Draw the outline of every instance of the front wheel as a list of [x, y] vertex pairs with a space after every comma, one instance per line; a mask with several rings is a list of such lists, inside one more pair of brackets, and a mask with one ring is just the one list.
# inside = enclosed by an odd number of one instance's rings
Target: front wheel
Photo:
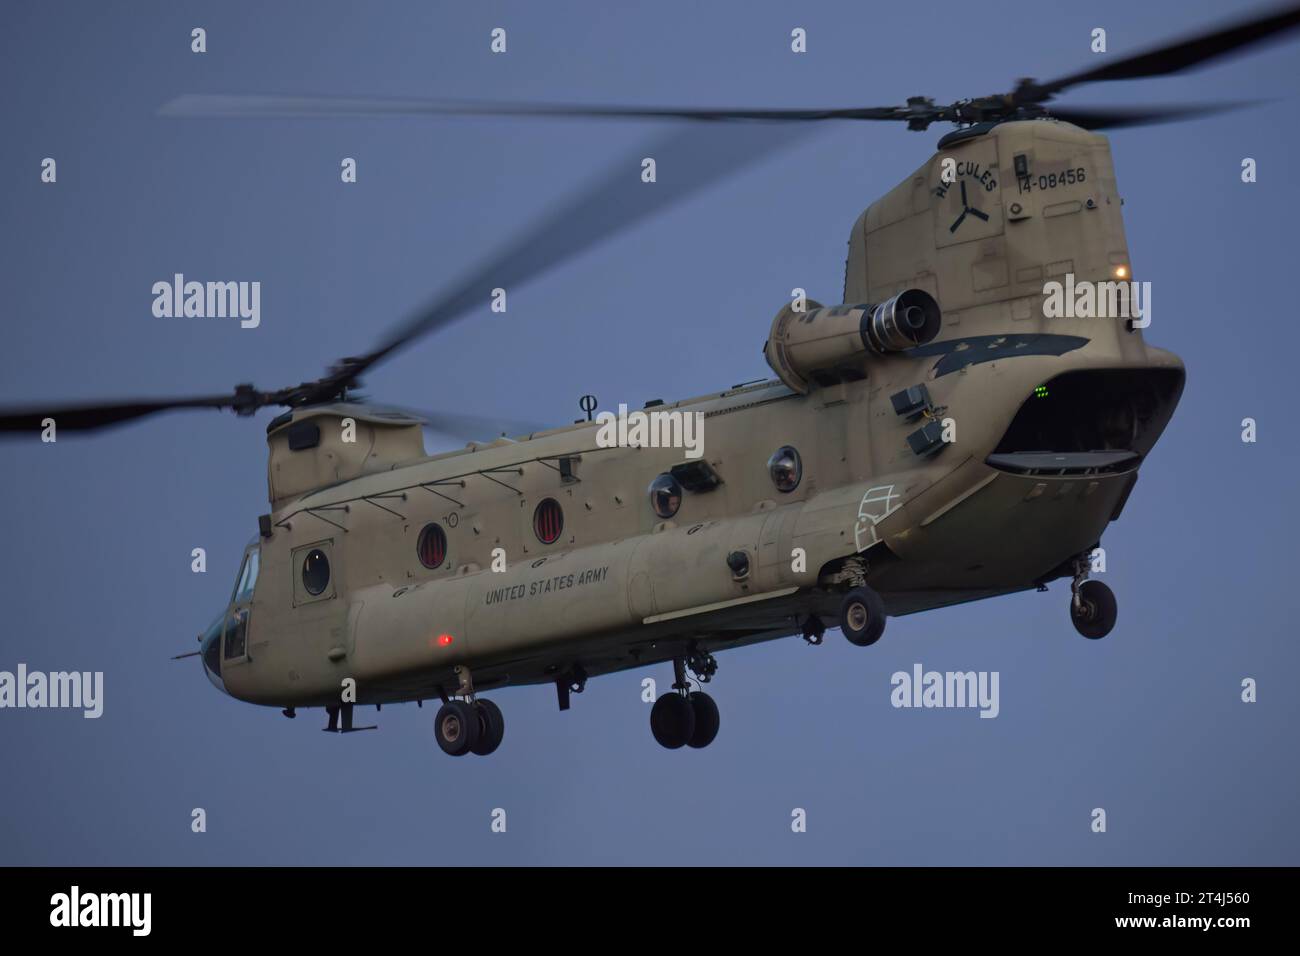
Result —
[[850, 591], [843, 600], [840, 613], [840, 627], [845, 637], [853, 644], [859, 646], [869, 646], [878, 641], [884, 632], [886, 616], [882, 599], [873, 589], [864, 586]]

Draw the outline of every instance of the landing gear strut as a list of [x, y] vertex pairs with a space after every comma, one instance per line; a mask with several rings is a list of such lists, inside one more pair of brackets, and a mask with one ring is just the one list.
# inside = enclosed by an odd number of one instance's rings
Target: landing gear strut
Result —
[[1117, 619], [1117, 601], [1111, 589], [1100, 581], [1088, 580], [1089, 558], [1085, 555], [1075, 560], [1075, 571], [1071, 586], [1072, 596], [1070, 608], [1071, 619], [1077, 631], [1086, 638], [1095, 640], [1105, 637], [1113, 628]]
[[[673, 661], [675, 678], [672, 690], [659, 697], [652, 708], [650, 719], [652, 734], [661, 745], [669, 749], [679, 749], [684, 746], [698, 749], [708, 746], [716, 737], [720, 724], [719, 710], [712, 697], [701, 691], [691, 691], [686, 674], [687, 659], [677, 658]], [[690, 668], [703, 683], [711, 678], [718, 666], [710, 653], [691, 647]]]

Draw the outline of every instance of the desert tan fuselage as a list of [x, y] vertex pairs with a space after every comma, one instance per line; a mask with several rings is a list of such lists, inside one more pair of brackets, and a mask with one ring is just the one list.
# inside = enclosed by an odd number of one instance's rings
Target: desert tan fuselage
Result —
[[[1044, 315], [1045, 282], [1134, 280], [1107, 140], [1067, 124], [1031, 120], [946, 136], [936, 156], [859, 217], [850, 238], [844, 302], [877, 303], [907, 288], [927, 291], [943, 309], [943, 331], [928, 346], [884, 354], [863, 353], [802, 392], [779, 379], [645, 410], [703, 414], [703, 457], [722, 482], [714, 489], [687, 493], [670, 521], [655, 515], [646, 492], [652, 479], [687, 461], [681, 448], [602, 447], [592, 422], [426, 457], [418, 423], [345, 404], [295, 410], [269, 431], [271, 513], [254, 545], [260, 566], [253, 593], [233, 602], [225, 617], [243, 614], [243, 646], [217, 643], [217, 682], [238, 699], [284, 707], [337, 704], [344, 680], [356, 681], [358, 704], [429, 698], [455, 690], [454, 665], [469, 665], [476, 688], [559, 680], [576, 666], [591, 675], [682, 657], [688, 644], [714, 651], [798, 632], [810, 614], [832, 619], [845, 579], [858, 565], [894, 615], [1035, 587], [1093, 546], [1127, 499], [1141, 461], [1168, 422], [1182, 386], [1180, 359], [1145, 343], [1141, 329], [1115, 318], [1049, 318]], [[1111, 468], [1028, 468], [1025, 454], [1126, 447], [1136, 458]], [[788, 444], [802, 456], [802, 480], [788, 494], [777, 490], [766, 466], [774, 451]], [[542, 544], [533, 521], [538, 504], [549, 497], [562, 509], [563, 528], [554, 544]], [[426, 568], [417, 552], [421, 530], [439, 524], [447, 545], [437, 568]], [[925, 384], [931, 403], [918, 420], [896, 413], [892, 395]], [[328, 582], [318, 595], [305, 589], [302, 564], [316, 550], [328, 558]], [[946, 430], [942, 447], [920, 454], [907, 437], [930, 420]], [[305, 423], [314, 423], [315, 444], [294, 450], [288, 436]], [[727, 558], [738, 551], [748, 556], [748, 573], [738, 578]]]

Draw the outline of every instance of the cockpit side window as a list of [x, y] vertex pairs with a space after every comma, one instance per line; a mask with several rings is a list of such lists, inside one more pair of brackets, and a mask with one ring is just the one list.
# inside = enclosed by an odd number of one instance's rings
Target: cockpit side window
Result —
[[260, 557], [260, 550], [255, 547], [247, 552], [238, 580], [232, 602], [236, 605], [249, 602], [253, 595], [259, 571]]
[[226, 623], [224, 654], [226, 660], [241, 658], [246, 655], [247, 628], [249, 613], [247, 609], [239, 608], [230, 615]]

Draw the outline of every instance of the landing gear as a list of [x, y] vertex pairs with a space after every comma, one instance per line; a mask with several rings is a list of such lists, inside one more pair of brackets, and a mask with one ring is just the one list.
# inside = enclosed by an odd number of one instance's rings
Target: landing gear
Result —
[[845, 637], [852, 643], [858, 646], [869, 646], [878, 641], [884, 632], [886, 617], [883, 601], [875, 591], [864, 585], [848, 592], [841, 605], [840, 616], [840, 627]]
[[[701, 691], [690, 691], [686, 675], [687, 659], [678, 658], [673, 661], [675, 678], [672, 690], [658, 698], [652, 708], [650, 719], [652, 733], [656, 741], [667, 749], [679, 749], [685, 745], [699, 750], [713, 742], [719, 730], [720, 718], [718, 707], [711, 696]], [[703, 682], [712, 677], [718, 667], [712, 655], [692, 647], [690, 668]]]
[[1077, 631], [1086, 638], [1095, 640], [1105, 637], [1113, 628], [1117, 619], [1117, 601], [1111, 589], [1100, 581], [1087, 580], [1080, 583], [1076, 590], [1070, 608], [1071, 619]]
[[458, 699], [449, 699], [443, 694], [444, 701], [435, 718], [435, 736], [441, 749], [451, 756], [462, 756], [468, 753], [485, 756], [494, 752], [500, 745], [504, 736], [504, 719], [499, 707], [489, 700], [475, 698], [470, 670], [462, 665], [455, 668], [459, 680]]
[[1090, 554], [1084, 554], [1075, 559], [1073, 579], [1071, 585], [1072, 598], [1070, 609], [1071, 620], [1078, 632], [1086, 638], [1095, 640], [1105, 637], [1113, 628], [1117, 619], [1117, 601], [1111, 589], [1102, 582], [1087, 579], [1090, 568]]

